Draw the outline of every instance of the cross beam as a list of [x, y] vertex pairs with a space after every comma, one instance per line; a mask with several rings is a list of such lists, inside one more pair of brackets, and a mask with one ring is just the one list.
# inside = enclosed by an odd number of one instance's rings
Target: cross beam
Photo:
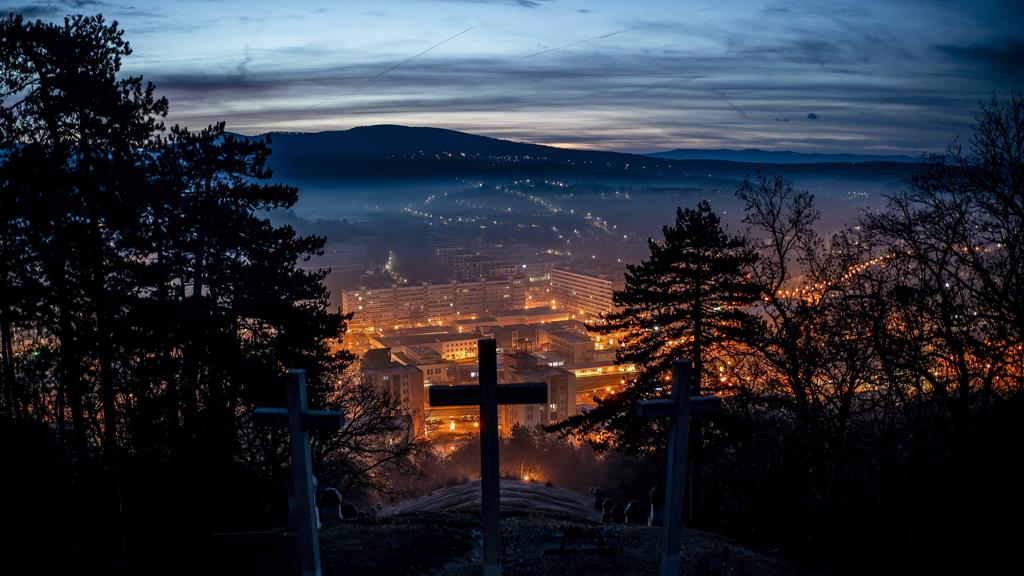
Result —
[[[659, 398], [641, 401], [638, 405], [637, 412], [639, 416], [649, 418], [672, 417], [677, 416], [679, 411], [679, 404], [675, 398]], [[690, 396], [688, 415], [696, 415], [713, 413], [721, 411], [722, 406], [721, 399], [715, 396]]]
[[[306, 410], [303, 416], [303, 425], [308, 430], [338, 430], [344, 423], [344, 417], [340, 412], [323, 410]], [[255, 408], [253, 415], [254, 422], [258, 425], [263, 426], [284, 428], [289, 426], [288, 408]]]
[[684, 502], [683, 494], [685, 481], [689, 420], [690, 415], [706, 414], [721, 411], [721, 400], [714, 396], [690, 396], [691, 364], [689, 360], [675, 360], [672, 364], [672, 397], [643, 400], [637, 404], [637, 415], [650, 418], [668, 417], [670, 422], [666, 474], [664, 512], [660, 549], [661, 555], [659, 576], [678, 576], [680, 561], [679, 554]]
[[478, 405], [480, 409], [481, 483], [482, 500], [481, 519], [483, 530], [483, 556], [485, 576], [500, 576], [500, 474], [499, 470], [497, 409], [499, 404], [546, 404], [548, 400], [548, 386], [544, 383], [525, 383], [498, 385], [496, 341], [492, 339], [480, 339], [478, 343], [478, 360], [479, 386], [467, 386], [431, 387], [429, 391], [430, 406], [461, 406]]
[[321, 576], [321, 569], [312, 470], [312, 463], [309, 439], [309, 430], [336, 430], [344, 424], [344, 415], [338, 411], [312, 410], [307, 408], [305, 370], [290, 370], [286, 375], [288, 408], [256, 408], [253, 414], [254, 422], [259, 425], [289, 428], [292, 459], [292, 478], [297, 504], [296, 516], [299, 523], [299, 546], [301, 558], [302, 576]]
[[[473, 385], [461, 385], [459, 386], [431, 386], [429, 393], [430, 405], [440, 407], [480, 405], [482, 396], [481, 386]], [[518, 404], [539, 404], [547, 402], [547, 385], [543, 383], [516, 383], [497, 386], [496, 397], [497, 404], [501, 405]]]

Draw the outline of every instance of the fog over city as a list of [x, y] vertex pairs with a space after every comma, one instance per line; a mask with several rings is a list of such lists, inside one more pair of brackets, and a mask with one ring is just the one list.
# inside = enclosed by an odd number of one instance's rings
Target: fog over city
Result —
[[1024, 493], [1024, 107], [1024, 3], [1019, 0], [351, 0], [0, 0], [0, 469], [0, 573], [442, 576], [850, 576], [866, 574], [990, 574], [1015, 566]]
[[[646, 254], [648, 238], [656, 237], [677, 208], [709, 199], [730, 231], [746, 234], [741, 201], [735, 195], [736, 185], [759, 172], [789, 176], [797, 187], [812, 192], [823, 215], [815, 227], [826, 237], [853, 225], [860, 215], [885, 205], [886, 196], [904, 187], [920, 156], [850, 156], [837, 159], [810, 154], [794, 155], [793, 163], [767, 163], [758, 152], [708, 151], [710, 157], [740, 158], [736, 160], [693, 159], [566, 150], [467, 137], [463, 134], [388, 126], [362, 128], [354, 133], [288, 134], [271, 135], [275, 152], [270, 162], [278, 179], [300, 187], [299, 201], [291, 210], [273, 213], [275, 221], [291, 223], [301, 231], [327, 236], [328, 254], [307, 264], [335, 269], [327, 281], [332, 290], [402, 283], [456, 279], [445, 270], [436, 251], [438, 242], [459, 241], [471, 249], [499, 252], [525, 263], [560, 264], [600, 269], [638, 262]], [[352, 262], [340, 262], [331, 250], [346, 245], [369, 246], [365, 270], [352, 271]], [[389, 134], [398, 142], [392, 150], [373, 150], [372, 145]]]

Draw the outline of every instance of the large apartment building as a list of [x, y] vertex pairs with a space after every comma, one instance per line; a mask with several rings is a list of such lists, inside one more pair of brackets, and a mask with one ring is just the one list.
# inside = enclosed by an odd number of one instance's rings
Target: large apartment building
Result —
[[561, 268], [553, 268], [550, 273], [550, 295], [558, 307], [567, 309], [585, 318], [593, 318], [610, 312], [615, 309], [612, 299], [613, 293], [624, 286], [623, 274], [601, 273], [590, 273], [586, 274]]
[[502, 313], [525, 309], [525, 279], [511, 278], [504, 280], [484, 280], [468, 282], [431, 283], [373, 289], [344, 290], [341, 296], [343, 313], [354, 313], [349, 326], [350, 330], [380, 330], [422, 325], [450, 324], [459, 319]]

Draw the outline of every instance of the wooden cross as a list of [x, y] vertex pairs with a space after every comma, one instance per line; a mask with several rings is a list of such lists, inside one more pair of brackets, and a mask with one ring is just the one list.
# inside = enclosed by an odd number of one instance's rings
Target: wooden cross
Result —
[[308, 430], [336, 430], [344, 424], [344, 415], [338, 411], [312, 410], [307, 408], [305, 370], [290, 370], [287, 374], [287, 408], [256, 408], [253, 415], [255, 424], [289, 428], [292, 459], [292, 479], [296, 500], [295, 515], [299, 525], [299, 546], [301, 558], [302, 576], [321, 576], [321, 569], [318, 536], [318, 529], [312, 471], [312, 462]]
[[480, 339], [478, 343], [478, 360], [479, 386], [432, 386], [429, 391], [430, 406], [459, 406], [478, 405], [480, 409], [481, 476], [484, 576], [499, 576], [501, 571], [500, 564], [500, 497], [498, 445], [498, 404], [547, 404], [547, 383], [521, 383], [498, 386], [496, 339]]
[[678, 576], [680, 561], [679, 555], [684, 501], [683, 496], [687, 462], [688, 428], [690, 415], [706, 414], [721, 410], [721, 400], [714, 396], [690, 396], [691, 364], [689, 360], [675, 360], [672, 364], [672, 397], [643, 400], [638, 403], [637, 412], [642, 418], [669, 417], [669, 429], [663, 522], [661, 538], [660, 576]]

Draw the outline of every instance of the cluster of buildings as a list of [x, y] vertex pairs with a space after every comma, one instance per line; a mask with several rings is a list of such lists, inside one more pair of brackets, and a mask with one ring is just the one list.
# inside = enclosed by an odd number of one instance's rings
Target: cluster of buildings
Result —
[[600, 344], [603, 337], [591, 337], [580, 320], [562, 318], [534, 324], [512, 323], [476, 326], [469, 332], [448, 326], [400, 329], [370, 336], [371, 347], [363, 354], [359, 368], [363, 380], [387, 387], [411, 417], [418, 433], [426, 428], [427, 433], [475, 433], [478, 425], [478, 410], [474, 407], [431, 407], [427, 391], [430, 387], [478, 383], [477, 341], [484, 338], [495, 339], [498, 347], [498, 383], [542, 382], [548, 385], [548, 404], [502, 406], [499, 415], [499, 425], [503, 433], [509, 433], [516, 425], [530, 428], [562, 420], [594, 405], [594, 398], [616, 393], [636, 369], [632, 366], [615, 364], [615, 347]]
[[477, 384], [477, 341], [485, 338], [497, 340], [499, 383], [542, 382], [548, 385], [547, 404], [502, 406], [499, 411], [499, 427], [504, 435], [517, 426], [532, 427], [558, 422], [594, 404], [594, 398], [616, 393], [635, 370], [635, 366], [615, 364], [616, 338], [589, 334], [584, 323], [614, 310], [613, 293], [622, 287], [622, 274], [577, 271], [541, 264], [525, 265], [455, 245], [437, 248], [442, 264], [453, 281], [341, 291], [342, 312], [352, 314], [348, 331], [361, 341], [359, 371], [364, 381], [389, 390], [411, 417], [417, 432], [432, 434], [473, 434], [479, 427], [477, 407], [430, 407], [428, 389], [433, 386]]
[[[430, 433], [474, 433], [478, 428], [478, 410], [474, 407], [454, 407], [434, 408], [429, 405], [428, 387], [461, 384], [478, 384], [479, 380], [475, 362], [470, 364], [460, 364], [448, 361], [419, 347], [413, 346], [413, 350], [396, 351], [390, 348], [371, 349], [365, 353], [361, 361], [360, 374], [364, 381], [387, 389], [400, 403], [404, 412], [410, 416], [416, 433], [424, 431], [424, 426]], [[506, 435], [516, 426], [533, 427], [558, 421], [576, 413], [576, 378], [572, 372], [546, 364], [542, 358], [527, 352], [500, 353], [498, 371], [499, 384], [522, 382], [544, 382], [548, 387], [548, 400], [546, 404], [501, 406], [499, 412], [499, 429]]]

